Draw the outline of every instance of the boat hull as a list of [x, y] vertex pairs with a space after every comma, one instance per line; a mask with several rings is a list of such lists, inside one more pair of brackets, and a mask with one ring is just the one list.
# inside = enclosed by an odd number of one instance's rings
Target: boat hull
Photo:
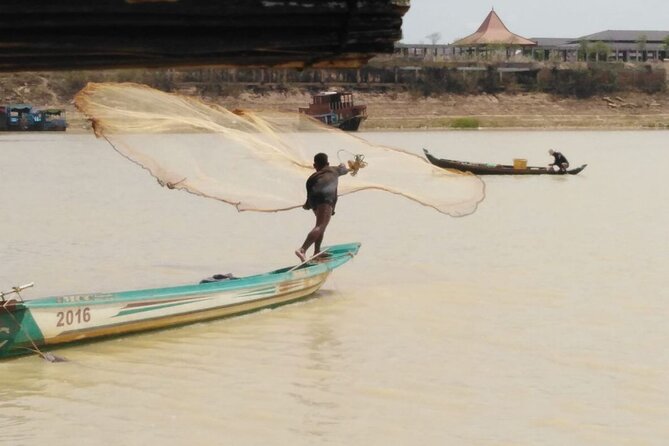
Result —
[[355, 116], [345, 120], [340, 123], [337, 127], [342, 130], [347, 131], [357, 131], [362, 123], [368, 116]]
[[577, 168], [562, 172], [549, 169], [545, 167], [529, 167], [522, 169], [515, 168], [514, 166], [493, 164], [473, 163], [437, 158], [433, 156], [426, 150], [424, 150], [426, 158], [432, 164], [445, 169], [449, 169], [458, 170], [464, 172], [468, 172], [477, 175], [571, 175], [576, 175], [588, 166], [585, 164]]
[[211, 283], [134, 291], [63, 296], [20, 302], [6, 302], [0, 309], [0, 358], [30, 353], [40, 346], [63, 344], [177, 326], [207, 320], [233, 316], [292, 303], [310, 297], [324, 284], [332, 270], [345, 263], [357, 253], [360, 244], [355, 243], [328, 248], [331, 255], [327, 261], [307, 264], [297, 269], [286, 268], [260, 275]]

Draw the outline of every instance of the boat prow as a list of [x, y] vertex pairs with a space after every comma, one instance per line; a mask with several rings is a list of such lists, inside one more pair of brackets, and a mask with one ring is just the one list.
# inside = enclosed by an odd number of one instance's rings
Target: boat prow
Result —
[[583, 164], [583, 165], [575, 169], [573, 169], [566, 172], [569, 174], [575, 175], [577, 174], [584, 170], [588, 165], [589, 164]]
[[[360, 243], [350, 243], [324, 248], [325, 255], [303, 263], [256, 275], [238, 278], [225, 276], [219, 281], [203, 281], [197, 284], [110, 293], [89, 293], [45, 298], [23, 301], [18, 293], [24, 288], [18, 287], [9, 292], [0, 294], [0, 358], [40, 352], [39, 348], [46, 345], [64, 344], [175, 326], [212, 319], [233, 316], [292, 303], [312, 296], [325, 282], [331, 272], [351, 260], [359, 251]], [[11, 293], [17, 293], [17, 299], [7, 299]]]

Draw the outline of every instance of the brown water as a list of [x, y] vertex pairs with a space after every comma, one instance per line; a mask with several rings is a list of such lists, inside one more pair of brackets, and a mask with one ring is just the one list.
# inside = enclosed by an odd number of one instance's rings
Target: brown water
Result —
[[[368, 139], [414, 150], [426, 147], [439, 156], [473, 161], [504, 162], [523, 156], [533, 165], [548, 163], [547, 148], [561, 149], [574, 165], [589, 163], [587, 170], [575, 177], [486, 177], [487, 197], [474, 215], [456, 220], [396, 197], [367, 191], [341, 199], [325, 242], [362, 241], [360, 256], [333, 274], [317, 299], [271, 311], [57, 350], [69, 363], [49, 364], [33, 356], [0, 363], [0, 445], [148, 445], [275, 445], [665, 445], [669, 436], [669, 316], [667, 283], [669, 214], [665, 178], [669, 161], [668, 132], [420, 132], [361, 134]], [[0, 288], [36, 281], [26, 298], [77, 292], [112, 291], [190, 283], [217, 272], [256, 273], [293, 263], [293, 254], [314, 219], [304, 211], [274, 214], [239, 213], [226, 205], [158, 187], [152, 178], [90, 135], [0, 135]]]

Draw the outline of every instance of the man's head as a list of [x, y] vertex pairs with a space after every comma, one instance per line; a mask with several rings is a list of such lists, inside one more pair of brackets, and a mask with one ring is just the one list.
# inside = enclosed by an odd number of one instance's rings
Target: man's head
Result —
[[323, 153], [319, 153], [314, 156], [314, 162], [313, 167], [317, 170], [319, 170], [329, 165], [328, 157], [327, 154]]
[[555, 153], [553, 149], [549, 149], [548, 151], [549, 155], [553, 155]]

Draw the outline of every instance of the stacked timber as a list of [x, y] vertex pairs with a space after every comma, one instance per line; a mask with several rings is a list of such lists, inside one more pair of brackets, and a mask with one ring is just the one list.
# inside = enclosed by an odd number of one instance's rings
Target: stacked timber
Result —
[[402, 17], [409, 8], [409, 0], [86, 0], [55, 1], [50, 0], [32, 0], [28, 2], [1, 2], [0, 14], [0, 71], [213, 65], [231, 66], [322, 67], [359, 67], [375, 54], [392, 52], [394, 43], [401, 38]]

